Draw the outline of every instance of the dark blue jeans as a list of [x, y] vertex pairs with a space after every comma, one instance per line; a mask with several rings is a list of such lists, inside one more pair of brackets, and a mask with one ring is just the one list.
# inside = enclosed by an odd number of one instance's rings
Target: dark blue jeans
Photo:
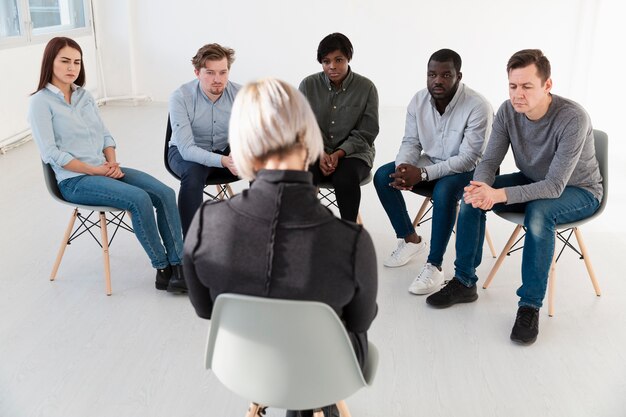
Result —
[[[178, 208], [182, 224], [183, 236], [185, 236], [196, 212], [202, 203], [203, 199], [203, 192], [207, 179], [213, 176], [218, 176], [221, 178], [238, 178], [226, 168], [218, 167], [210, 167], [194, 162], [184, 160], [175, 146], [170, 146], [168, 154], [168, 160], [170, 167], [180, 178], [180, 188], [178, 196]], [[224, 154], [230, 153], [228, 147]]]
[[[599, 202], [590, 192], [578, 187], [567, 186], [559, 198], [551, 199], [541, 199], [513, 205], [500, 204], [494, 205], [493, 211], [525, 212], [524, 224], [526, 231], [522, 260], [522, 284], [516, 292], [520, 298], [519, 306], [528, 306], [541, 309], [545, 294], [555, 246], [555, 235], [556, 225], [577, 221], [591, 216], [599, 207]], [[461, 203], [457, 229], [456, 246], [455, 277], [464, 284], [468, 286], [474, 285], [478, 279], [475, 272], [482, 259], [482, 251], [485, 227], [485, 211], [474, 208], [470, 205]], [[530, 184], [531, 180], [521, 173], [496, 176], [493, 188], [501, 188]]]
[[[183, 244], [180, 220], [176, 207], [175, 194], [173, 190], [153, 177], [141, 171], [123, 167], [124, 177], [120, 179], [115, 179], [103, 176], [82, 175], [64, 180], [58, 185], [63, 196], [67, 201], [78, 204], [115, 207], [130, 212], [133, 228], [137, 238], [148, 255], [154, 268], [162, 269], [170, 265], [180, 265], [182, 261]], [[156, 207], [156, 220], [153, 212]]]
[[[413, 187], [412, 192], [419, 193], [420, 188], [429, 190], [433, 201], [430, 251], [427, 262], [440, 267], [456, 220], [456, 207], [463, 193], [463, 188], [468, 185], [474, 171], [447, 176], [424, 183], [419, 183]], [[392, 179], [388, 176], [395, 171], [395, 162], [391, 162], [380, 167], [374, 175], [374, 184], [380, 200], [391, 222], [397, 237], [401, 239], [415, 232], [411, 219], [408, 213], [401, 191], [389, 186]]]

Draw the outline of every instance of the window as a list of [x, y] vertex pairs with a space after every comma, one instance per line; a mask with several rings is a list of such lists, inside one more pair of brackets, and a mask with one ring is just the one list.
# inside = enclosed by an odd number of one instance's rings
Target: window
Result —
[[0, 45], [7, 44], [22, 44], [40, 40], [44, 41], [48, 39], [50, 34], [59, 34], [63, 32], [75, 35], [90, 31], [88, 14], [89, 8], [88, 0], [0, 0]]

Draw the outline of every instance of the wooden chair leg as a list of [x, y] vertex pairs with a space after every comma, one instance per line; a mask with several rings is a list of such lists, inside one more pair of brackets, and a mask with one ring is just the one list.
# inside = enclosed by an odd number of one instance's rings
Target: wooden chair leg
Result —
[[357, 219], [356, 223], [360, 225], [363, 225], [363, 222], [360, 212], [358, 212]]
[[502, 263], [507, 255], [507, 254], [513, 245], [519, 233], [522, 229], [522, 226], [518, 225], [514, 230], [497, 260], [490, 272], [484, 284], [483, 285], [483, 289], [487, 289], [490, 284]]
[[486, 240], [493, 258], [496, 258], [497, 255], [488, 229], [486, 225], [485, 227], [485, 240]]
[[234, 196], [234, 192], [232, 190], [231, 186], [228, 184], [226, 184], [226, 191], [230, 199], [231, 198]]
[[597, 296], [601, 296], [601, 292], [598, 281], [597, 282], [596, 276], [591, 263], [586, 246], [583, 241], [581, 232], [578, 228], [574, 228], [574, 232], [585, 263], [588, 273]]
[[249, 407], [246, 413], [246, 417], [260, 417], [260, 416], [259, 412], [265, 408], [259, 404], [255, 403], [250, 403]]
[[78, 215], [78, 208], [75, 208], [73, 212], [59, 249], [57, 255], [50, 277], [50, 281], [54, 281], [59, 267], [69, 240], [76, 219]]
[[106, 289], [107, 296], [110, 296], [112, 292], [111, 287], [110, 264], [109, 255], [109, 249], [107, 229], [106, 215], [104, 212], [100, 212], [100, 224], [102, 243], [104, 266], [105, 277]]
[[550, 267], [548, 287], [548, 315], [553, 318], [554, 312], [554, 287], [556, 279], [556, 260], [558, 255], [558, 251], [555, 246], [555, 251], [552, 262]]
[[421, 219], [424, 214], [426, 211], [430, 202], [430, 198], [426, 197], [423, 202], [418, 212], [413, 221], [413, 227], [418, 227]]
[[337, 401], [336, 405], [340, 413], [340, 416], [343, 417], [351, 417], [351, 415], [347, 405], [344, 400], [342, 400], [338, 402]]
[[224, 194], [222, 188], [222, 186], [218, 184], [219, 185], [215, 185], [217, 193], [216, 195], [217, 195], [220, 200], [223, 200], [224, 198]]

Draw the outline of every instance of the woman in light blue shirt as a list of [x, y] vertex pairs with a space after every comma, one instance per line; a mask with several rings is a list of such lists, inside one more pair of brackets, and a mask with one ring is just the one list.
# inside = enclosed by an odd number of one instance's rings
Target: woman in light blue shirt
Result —
[[[130, 212], [135, 234], [149, 257], [152, 265], [157, 271], [155, 285], [157, 289], [178, 292], [186, 291], [182, 270], [182, 230], [173, 190], [144, 172], [121, 166], [116, 159], [115, 142], [101, 120], [95, 101], [85, 88], [85, 73], [81, 48], [73, 39], [62, 37], [55, 37], [47, 45], [44, 52], [38, 89], [30, 98], [28, 117], [34, 139], [40, 151], [42, 160], [52, 166], [62, 195], [67, 201], [78, 204], [116, 207]], [[156, 207], [156, 220], [153, 214]]]

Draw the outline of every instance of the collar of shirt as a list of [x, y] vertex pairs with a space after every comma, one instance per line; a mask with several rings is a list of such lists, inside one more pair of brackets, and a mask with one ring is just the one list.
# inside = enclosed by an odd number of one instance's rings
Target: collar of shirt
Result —
[[[58, 96], [64, 101], [65, 101], [64, 95], [62, 91], [57, 87], [51, 83], [48, 83], [45, 88], [52, 92], [54, 94]], [[74, 92], [80, 87], [73, 83], [69, 85], [73, 93]]]
[[[464, 88], [464, 83], [460, 82], [456, 92], [452, 99], [448, 104], [443, 114], [445, 114], [452, 110], [456, 105], [460, 99], [460, 98], [463, 94]], [[430, 103], [436, 111], [436, 106], [434, 98], [431, 95], [430, 99]]]
[[354, 76], [350, 66], [348, 68], [348, 73], [346, 77], [343, 81], [341, 87], [336, 89], [330, 80], [324, 72], [324, 81], [326, 85], [331, 92], [333, 90], [338, 91], [342, 90], [344, 91], [348, 89], [354, 78]]

